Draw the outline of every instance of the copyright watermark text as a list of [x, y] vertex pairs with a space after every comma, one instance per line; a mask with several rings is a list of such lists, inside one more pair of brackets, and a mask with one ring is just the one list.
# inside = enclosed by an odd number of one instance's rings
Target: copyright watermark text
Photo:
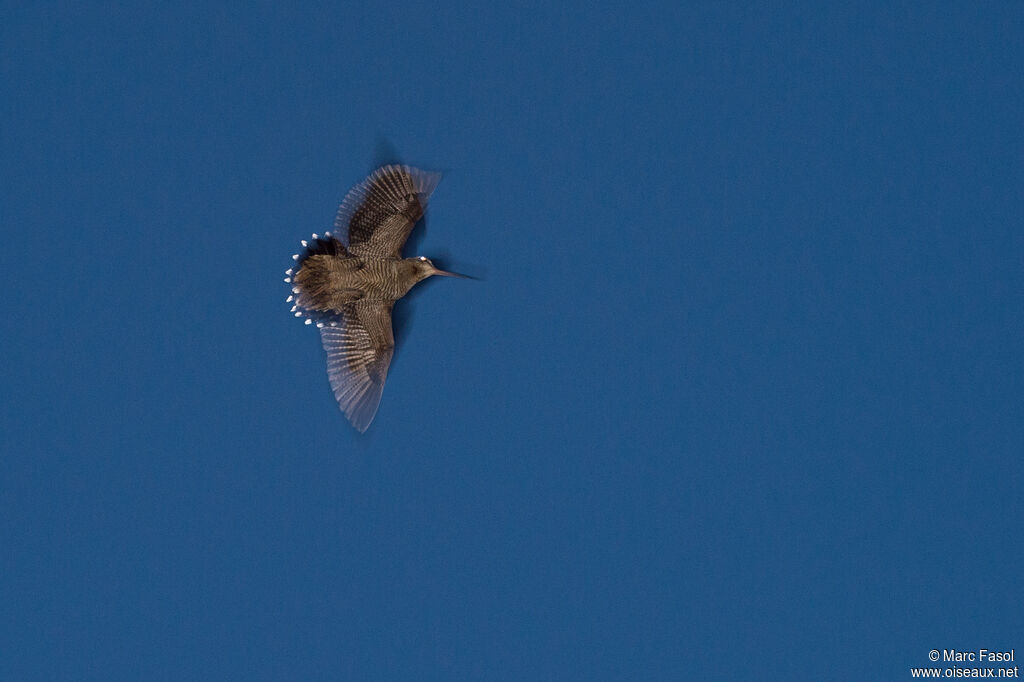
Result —
[[[1019, 678], [1019, 668], [1015, 665], [1007, 666], [1015, 662], [1015, 650], [991, 650], [982, 648], [974, 650], [948, 649], [933, 649], [928, 652], [928, 660], [934, 663], [973, 664], [977, 665], [950, 665], [942, 667], [911, 667], [910, 671], [913, 678]], [[1002, 664], [997, 666], [990, 666], [985, 664]]]

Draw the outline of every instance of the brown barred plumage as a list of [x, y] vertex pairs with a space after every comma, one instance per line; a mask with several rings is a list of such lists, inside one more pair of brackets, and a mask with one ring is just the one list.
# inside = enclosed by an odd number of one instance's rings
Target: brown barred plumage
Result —
[[322, 236], [314, 234], [312, 242], [303, 241], [304, 253], [294, 255], [297, 265], [287, 271], [285, 281], [292, 285], [293, 314], [318, 325], [328, 360], [328, 376], [339, 406], [356, 429], [364, 433], [376, 414], [394, 348], [391, 320], [392, 305], [420, 281], [433, 275], [464, 276], [440, 270], [424, 257], [403, 259], [400, 252], [416, 222], [422, 217], [427, 202], [441, 175], [401, 165], [388, 165], [377, 170], [347, 193], [334, 222], [343, 239], [329, 233]]

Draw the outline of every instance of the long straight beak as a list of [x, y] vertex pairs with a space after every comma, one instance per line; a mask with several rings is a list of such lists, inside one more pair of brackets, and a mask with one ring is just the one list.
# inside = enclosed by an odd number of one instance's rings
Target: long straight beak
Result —
[[459, 278], [468, 279], [477, 279], [467, 275], [446, 271], [434, 268], [431, 274], [436, 275]]

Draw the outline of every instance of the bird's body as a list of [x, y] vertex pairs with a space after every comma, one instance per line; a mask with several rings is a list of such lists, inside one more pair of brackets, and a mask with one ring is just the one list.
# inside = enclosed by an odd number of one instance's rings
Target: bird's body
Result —
[[[416, 267], [417, 259], [362, 258], [357, 256], [319, 254], [308, 257], [294, 277], [295, 284], [311, 294], [311, 304], [319, 312], [340, 311], [343, 305], [359, 300], [388, 302], [393, 303], [405, 295], [415, 284], [428, 275]], [[422, 272], [423, 277], [417, 277]]]
[[415, 223], [422, 217], [425, 204], [441, 176], [405, 166], [384, 166], [350, 191], [340, 207], [335, 223], [343, 236], [344, 242], [329, 233], [302, 242], [305, 252], [294, 256], [298, 267], [288, 270], [285, 281], [292, 283], [293, 312], [308, 324], [317, 323], [328, 358], [328, 375], [338, 403], [355, 428], [365, 432], [376, 413], [394, 349], [391, 314], [394, 303], [419, 282], [433, 275], [462, 276], [440, 270], [424, 257], [403, 259], [400, 252]]

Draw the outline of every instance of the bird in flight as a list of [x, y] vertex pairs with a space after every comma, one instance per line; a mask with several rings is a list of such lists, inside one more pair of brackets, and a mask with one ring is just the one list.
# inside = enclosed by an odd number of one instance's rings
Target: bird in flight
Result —
[[402, 248], [415, 225], [422, 217], [428, 200], [442, 175], [402, 165], [387, 165], [378, 169], [347, 193], [338, 211], [334, 230], [301, 242], [304, 251], [292, 257], [297, 263], [286, 271], [285, 282], [292, 286], [289, 297], [294, 315], [318, 327], [327, 357], [328, 378], [340, 408], [358, 432], [366, 432], [377, 411], [394, 349], [391, 314], [394, 303], [419, 282], [431, 276], [467, 277], [438, 269], [426, 257], [402, 258]]

